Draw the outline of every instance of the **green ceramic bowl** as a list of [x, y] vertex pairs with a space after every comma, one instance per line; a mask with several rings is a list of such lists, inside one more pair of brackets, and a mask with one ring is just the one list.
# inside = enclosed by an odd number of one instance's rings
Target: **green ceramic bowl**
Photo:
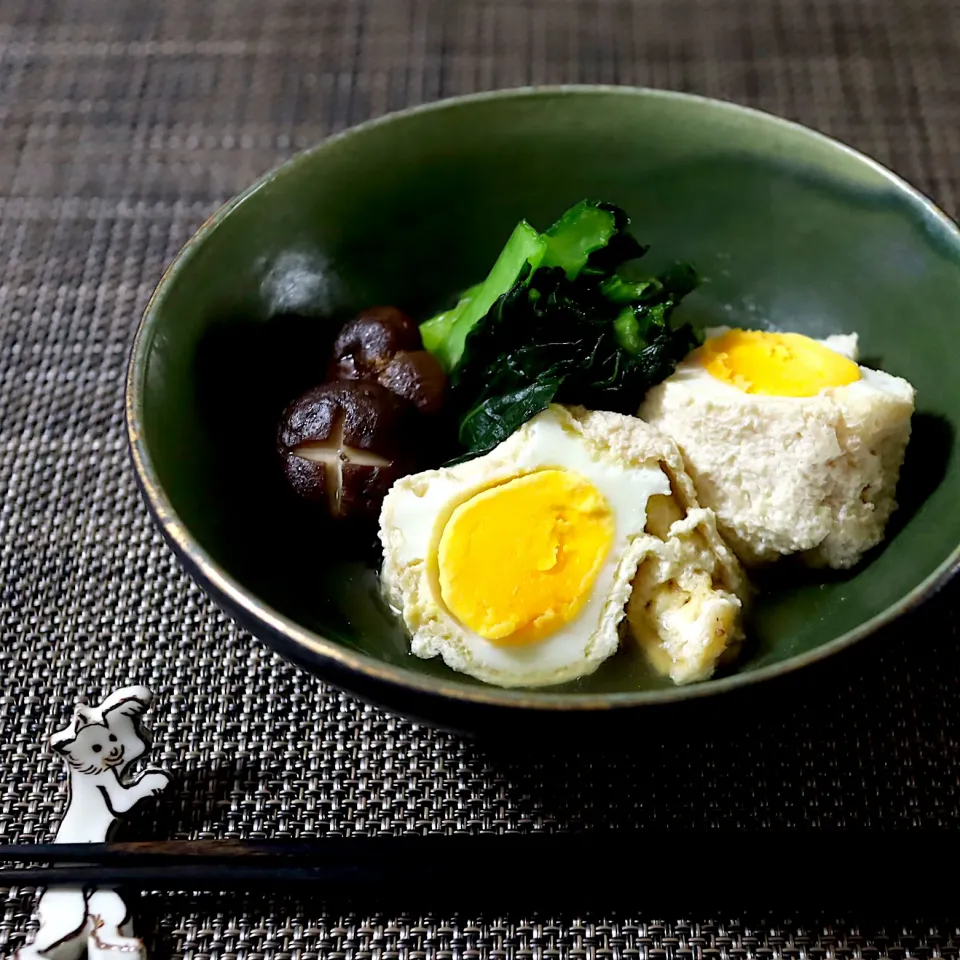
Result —
[[[955, 374], [960, 312], [960, 231], [930, 202], [877, 163], [819, 134], [764, 114], [708, 99], [657, 91], [599, 87], [508, 91], [443, 102], [376, 120], [325, 141], [269, 174], [215, 215], [190, 242], [164, 277], [143, 318], [134, 346], [127, 385], [127, 417], [135, 469], [150, 509], [189, 572], [247, 629], [330, 682], [397, 711], [465, 730], [499, 729], [522, 718], [579, 723], [639, 708], [729, 699], [718, 695], [795, 671], [867, 637], [943, 585], [960, 561], [960, 467], [955, 430], [960, 421], [960, 378]], [[649, 675], [631, 654], [619, 655], [577, 684], [537, 691], [503, 691], [409, 656], [403, 631], [379, 598], [375, 571], [362, 560], [364, 544], [315, 532], [282, 507], [270, 454], [273, 424], [285, 401], [323, 375], [326, 351], [338, 323], [362, 307], [389, 302], [422, 319], [484, 275], [514, 224], [523, 216], [542, 228], [583, 196], [607, 200], [629, 211], [638, 237], [654, 246], [649, 266], [679, 258], [694, 262], [708, 281], [681, 308], [695, 322], [783, 327], [816, 336], [857, 330], [866, 361], [910, 380], [918, 390], [918, 410], [897, 512], [886, 543], [850, 574], [818, 581], [783, 578], [766, 586], [751, 623], [751, 644], [733, 672], [700, 685], [677, 689]]]

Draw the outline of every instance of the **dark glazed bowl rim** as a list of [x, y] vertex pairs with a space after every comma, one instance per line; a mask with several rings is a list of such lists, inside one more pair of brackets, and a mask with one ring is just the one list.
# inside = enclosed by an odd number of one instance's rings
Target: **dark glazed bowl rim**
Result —
[[474, 686], [421, 675], [345, 647], [303, 627], [256, 598], [220, 566], [192, 536], [163, 489], [143, 435], [143, 391], [148, 350], [159, 324], [158, 306], [180, 270], [200, 245], [234, 209], [284, 172], [310, 160], [315, 153], [366, 130], [418, 114], [453, 109], [468, 104], [499, 99], [565, 95], [585, 96], [614, 94], [703, 104], [782, 128], [823, 143], [867, 165], [922, 207], [954, 236], [960, 248], [960, 228], [930, 200], [883, 165], [847, 145], [804, 126], [756, 109], [702, 96], [659, 89], [603, 85], [562, 85], [493, 91], [442, 100], [387, 114], [336, 134], [283, 162], [215, 212], [188, 242], [166, 270], [140, 320], [131, 351], [125, 390], [125, 410], [128, 440], [137, 481], [153, 517], [182, 562], [206, 590], [246, 628], [267, 640], [286, 656], [323, 677], [337, 677], [337, 683], [351, 690], [397, 688], [416, 715], [416, 697], [448, 699], [460, 704], [537, 711], [594, 711], [699, 701], [781, 677], [837, 654], [904, 615], [937, 592], [960, 568], [960, 544], [923, 582], [886, 610], [819, 647], [776, 664], [698, 684], [662, 690], [595, 694]]

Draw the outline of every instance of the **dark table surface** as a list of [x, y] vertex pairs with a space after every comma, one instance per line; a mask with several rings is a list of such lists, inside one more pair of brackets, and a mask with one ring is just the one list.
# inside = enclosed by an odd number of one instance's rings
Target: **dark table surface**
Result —
[[[61, 769], [43, 744], [82, 694], [94, 698], [135, 679], [156, 692], [154, 758], [178, 773], [169, 797], [132, 827], [133, 835], [179, 837], [282, 837], [412, 831], [549, 830], [598, 826], [960, 827], [957, 588], [948, 588], [919, 614], [847, 657], [825, 681], [730, 732], [722, 724], [672, 737], [641, 727], [634, 753], [552, 747], [518, 757], [387, 716], [297, 671], [236, 627], [182, 574], [141, 505], [126, 458], [121, 406], [125, 359], [138, 317], [164, 267], [210, 211], [269, 167], [333, 131], [394, 108], [469, 91], [534, 83], [601, 82], [669, 87], [734, 100], [801, 121], [872, 153], [955, 214], [960, 193], [960, 4], [955, 0], [355, 0], [0, 0], [0, 676], [0, 841], [49, 839], [64, 801]], [[673, 913], [578, 917], [475, 916], [467, 902], [458, 917], [335, 915], [306, 898], [147, 898], [137, 904], [138, 925], [156, 957], [476, 956], [856, 956], [957, 955], [960, 916], [858, 922], [838, 903], [760, 913], [747, 901], [737, 913], [691, 916], [680, 890]], [[30, 891], [4, 891], [0, 956], [16, 947], [33, 908]], [[771, 847], [757, 861], [770, 878], [792, 868]], [[824, 858], [815, 871], [856, 871], [857, 863]]]

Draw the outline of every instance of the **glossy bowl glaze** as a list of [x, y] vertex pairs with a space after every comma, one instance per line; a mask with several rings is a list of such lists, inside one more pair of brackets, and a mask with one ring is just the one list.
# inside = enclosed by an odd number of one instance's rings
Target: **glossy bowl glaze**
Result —
[[[623, 711], [704, 701], [793, 672], [863, 639], [928, 596], [956, 570], [960, 559], [960, 467], [955, 429], [960, 420], [960, 381], [955, 372], [960, 290], [960, 232], [936, 207], [880, 165], [822, 135], [765, 114], [697, 97], [650, 90], [575, 87], [501, 92], [448, 101], [381, 118], [323, 142], [270, 173], [209, 220], [170, 267], [148, 307], [134, 343], [127, 387], [127, 416], [134, 466], [149, 508], [186, 567], [220, 605], [251, 631], [312, 672], [390, 709], [463, 730], [503, 730], [525, 719], [544, 723], [622, 720]], [[339, 322], [362, 307], [389, 302], [422, 319], [485, 274], [512, 227], [522, 217], [543, 228], [583, 196], [607, 200], [629, 211], [637, 236], [651, 245], [650, 268], [681, 258], [695, 263], [707, 281], [681, 308], [695, 323], [785, 328], [817, 336], [857, 330], [865, 361], [911, 380], [918, 390], [918, 414], [889, 539], [851, 573], [810, 579], [781, 574], [766, 584], [750, 624], [751, 642], [735, 670], [704, 684], [677, 689], [649, 675], [635, 656], [618, 654], [591, 677], [560, 688], [506, 692], [409, 656], [403, 631], [381, 601], [365, 542], [313, 530], [283, 506], [270, 447], [278, 411], [300, 388], [323, 379], [325, 353]]]

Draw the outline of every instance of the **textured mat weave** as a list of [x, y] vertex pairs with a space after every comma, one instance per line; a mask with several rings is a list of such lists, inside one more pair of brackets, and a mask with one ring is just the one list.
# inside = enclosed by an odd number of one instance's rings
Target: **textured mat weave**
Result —
[[[755, 731], [731, 744], [718, 729], [668, 745], [640, 729], [641, 759], [563, 753], [520, 762], [381, 714], [304, 676], [232, 625], [182, 573], [150, 524], [127, 466], [122, 425], [122, 380], [136, 320], [167, 262], [214, 207], [275, 163], [334, 130], [387, 110], [446, 95], [517, 84], [598, 81], [679, 88], [759, 106], [834, 134], [887, 162], [954, 214], [960, 199], [960, 7], [956, 0], [530, 0], [155, 0], [0, 0], [0, 677], [0, 840], [46, 840], [62, 808], [60, 765], [48, 757], [41, 742], [81, 693], [95, 697], [135, 677], [159, 695], [154, 757], [182, 774], [178, 790], [137, 832], [170, 837], [282, 836], [417, 831], [557, 829], [605, 824], [877, 825], [960, 827], [960, 700], [956, 586], [884, 640], [852, 655], [818, 699], [757, 718]], [[960, 920], [861, 930], [836, 917], [688, 917], [680, 899], [674, 917], [540, 918], [441, 917], [334, 917], [292, 902], [185, 901], [155, 897], [139, 906], [140, 927], [157, 957], [304, 958], [322, 956], [631, 956], [655, 958], [957, 956]], [[12, 952], [33, 908], [29, 895], [4, 891], [0, 956]], [[766, 870], [788, 869], [771, 850]]]

